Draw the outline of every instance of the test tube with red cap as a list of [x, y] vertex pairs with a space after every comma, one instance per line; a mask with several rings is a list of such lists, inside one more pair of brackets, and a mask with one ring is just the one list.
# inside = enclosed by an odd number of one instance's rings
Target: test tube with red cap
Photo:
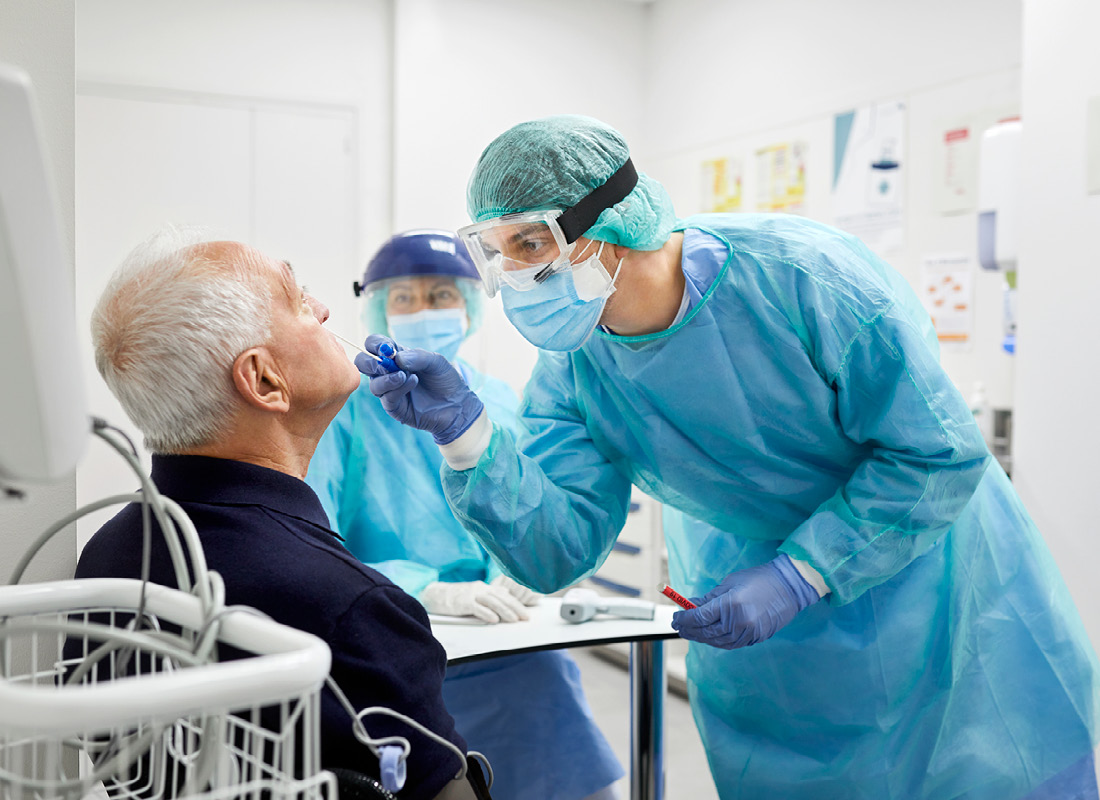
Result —
[[697, 606], [686, 598], [674, 590], [668, 584], [659, 584], [658, 588], [661, 593], [666, 596], [685, 609], [693, 609]]

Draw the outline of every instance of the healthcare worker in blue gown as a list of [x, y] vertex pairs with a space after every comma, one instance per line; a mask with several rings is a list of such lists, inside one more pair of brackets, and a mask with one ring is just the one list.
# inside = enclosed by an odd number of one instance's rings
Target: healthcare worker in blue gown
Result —
[[[371, 394], [365, 377], [322, 437], [305, 478], [321, 499], [333, 526], [352, 553], [422, 602], [429, 613], [475, 617], [489, 624], [514, 622], [528, 616], [526, 605], [536, 604], [540, 596], [504, 575], [474, 538], [456, 521], [444, 497], [440, 476], [441, 455], [429, 434], [402, 425], [390, 418]], [[615, 798], [623, 770], [592, 716], [583, 692], [578, 665], [564, 650], [523, 654], [449, 667], [443, 689], [445, 703], [470, 746], [487, 755], [494, 770], [493, 796], [513, 799], [570, 800]], [[489, 417], [504, 429], [516, 430], [518, 398], [505, 382], [480, 374], [456, 355], [460, 345], [480, 325], [485, 299], [476, 270], [463, 244], [452, 231], [422, 229], [399, 233], [387, 241], [370, 261], [355, 292], [362, 295], [361, 318], [366, 330], [384, 332], [402, 345], [432, 349], [445, 356], [484, 402]]]
[[[674, 615], [674, 627], [689, 641], [688, 682], [693, 711], [721, 798], [801, 799], [1096, 798], [1098, 661], [1050, 553], [942, 366], [930, 321], [907, 283], [857, 239], [815, 221], [785, 215], [709, 214], [677, 220], [664, 187], [634, 168], [622, 135], [595, 119], [561, 116], [521, 123], [485, 148], [468, 183], [468, 210], [475, 224], [460, 230], [491, 294], [498, 292], [510, 321], [541, 351], [519, 411], [526, 428], [517, 436], [484, 414], [477, 396], [443, 358], [422, 350], [396, 351], [394, 373], [356, 357], [389, 414], [430, 431], [447, 460], [442, 481], [455, 513], [518, 582], [549, 592], [589, 575], [601, 565], [623, 525], [632, 483], [673, 510], [666, 532], [671, 582], [700, 606]], [[367, 350], [392, 352], [392, 341], [371, 336]]]

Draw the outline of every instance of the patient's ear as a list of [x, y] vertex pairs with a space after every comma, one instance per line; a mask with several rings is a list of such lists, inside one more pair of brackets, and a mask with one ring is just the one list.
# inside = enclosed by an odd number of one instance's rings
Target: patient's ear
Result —
[[262, 347], [254, 347], [243, 352], [234, 361], [232, 375], [235, 387], [242, 398], [247, 404], [261, 410], [277, 412], [287, 412], [290, 408], [290, 398], [287, 385], [266, 348]]

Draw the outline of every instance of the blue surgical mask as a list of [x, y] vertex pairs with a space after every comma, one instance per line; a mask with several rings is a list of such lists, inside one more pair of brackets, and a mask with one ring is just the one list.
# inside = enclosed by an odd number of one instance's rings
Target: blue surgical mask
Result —
[[426, 309], [410, 314], [399, 314], [387, 315], [387, 324], [390, 336], [403, 347], [424, 349], [440, 353], [450, 361], [454, 361], [458, 350], [465, 338], [468, 327], [468, 320], [464, 309], [451, 308], [449, 309]]
[[521, 334], [530, 342], [541, 349], [566, 352], [578, 349], [586, 342], [598, 323], [608, 298], [615, 290], [614, 282], [622, 263], [621, 258], [614, 277], [609, 275], [599, 259], [603, 242], [596, 254], [568, 269], [553, 274], [534, 288], [527, 291], [519, 291], [506, 286], [502, 288], [502, 302], [506, 315]]

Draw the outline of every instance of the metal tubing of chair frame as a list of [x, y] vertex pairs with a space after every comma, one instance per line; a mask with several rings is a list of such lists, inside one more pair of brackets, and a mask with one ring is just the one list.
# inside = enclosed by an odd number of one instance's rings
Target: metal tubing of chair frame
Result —
[[630, 800], [664, 800], [664, 711], [667, 681], [665, 669], [665, 650], [663, 640], [633, 641], [630, 649], [631, 731]]

